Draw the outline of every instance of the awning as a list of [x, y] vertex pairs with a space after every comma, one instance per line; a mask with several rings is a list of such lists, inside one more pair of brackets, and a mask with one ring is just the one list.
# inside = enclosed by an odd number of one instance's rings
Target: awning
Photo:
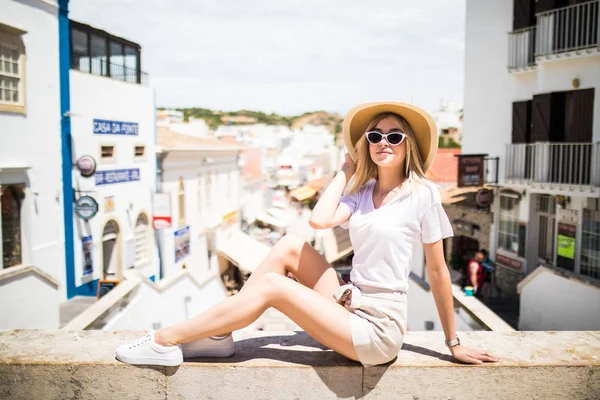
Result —
[[289, 224], [289, 222], [276, 218], [269, 213], [268, 212], [264, 212], [262, 213], [256, 217], [256, 220], [260, 221], [268, 225], [269, 225], [280, 228], [286, 228]]
[[246, 273], [253, 273], [270, 251], [270, 247], [266, 244], [257, 240], [238, 229], [233, 229], [225, 233], [219, 238], [218, 245], [218, 252], [235, 265]]
[[290, 196], [294, 198], [299, 201], [303, 201], [312, 197], [317, 193], [317, 189], [314, 188], [310, 186], [305, 185], [291, 191], [290, 192]]

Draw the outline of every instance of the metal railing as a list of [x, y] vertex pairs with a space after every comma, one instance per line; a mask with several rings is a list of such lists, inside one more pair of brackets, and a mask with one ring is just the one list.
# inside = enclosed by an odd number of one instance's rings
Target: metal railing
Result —
[[600, 5], [600, 0], [595, 0], [588, 2], [555, 9], [537, 14], [537, 23], [538, 33], [536, 43], [536, 56], [544, 56], [559, 53], [592, 48], [600, 46], [600, 31], [598, 28]]
[[484, 160], [484, 184], [495, 184], [499, 183], [499, 157], [485, 157]]
[[507, 152], [505, 178], [511, 180], [516, 180], [532, 182], [589, 186], [600, 187], [600, 142], [592, 143], [552, 143], [545, 142], [532, 144], [507, 144]]
[[148, 74], [139, 70], [139, 75], [137, 69], [118, 64], [108, 62], [101, 58], [76, 57], [72, 55], [71, 68], [79, 71], [101, 76], [109, 77], [113, 79], [136, 84], [148, 85]]
[[535, 48], [536, 27], [534, 26], [517, 30], [509, 33], [509, 55], [508, 66], [510, 70], [523, 69], [535, 65], [535, 58], [534, 56]]
[[536, 64], [536, 57], [575, 51], [581, 51], [596, 48], [600, 51], [600, 0], [594, 0], [588, 2], [554, 9], [537, 14], [536, 26], [528, 27], [509, 32], [509, 44], [508, 65], [509, 71], [525, 69]]

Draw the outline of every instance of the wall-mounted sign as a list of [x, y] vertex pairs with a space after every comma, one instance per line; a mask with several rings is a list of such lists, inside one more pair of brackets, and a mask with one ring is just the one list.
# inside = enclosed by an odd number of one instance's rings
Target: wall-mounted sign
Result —
[[483, 185], [484, 177], [484, 159], [485, 155], [458, 155], [458, 187], [471, 186], [479, 186]]
[[562, 208], [558, 210], [558, 222], [561, 223], [573, 225], [577, 225], [578, 223], [578, 210], [574, 210]]
[[497, 253], [496, 256], [496, 263], [497, 263], [515, 270], [520, 272], [521, 270], [522, 272], [522, 262], [519, 260], [511, 258], [501, 254]]
[[153, 225], [155, 229], [168, 229], [172, 227], [172, 224], [170, 194], [168, 193], [155, 193], [153, 196]]
[[97, 297], [98, 299], [102, 297], [117, 286], [120, 282], [116, 280], [99, 280], [98, 283], [98, 288]]
[[475, 200], [477, 204], [481, 207], [489, 207], [493, 202], [493, 193], [491, 190], [485, 189], [480, 189], [476, 194]]
[[74, 210], [77, 216], [82, 219], [86, 221], [93, 218], [97, 214], [98, 210], [98, 204], [95, 199], [90, 196], [82, 196], [76, 201], [75, 205]]
[[140, 181], [140, 170], [138, 168], [134, 169], [110, 170], [104, 171], [96, 171], [95, 176], [95, 181], [96, 185], [116, 184], [117, 183], [127, 182]]
[[83, 276], [87, 276], [92, 274], [93, 270], [93, 255], [92, 253], [93, 249], [93, 245], [92, 236], [81, 237], [82, 244], [83, 258]]
[[557, 266], [572, 271], [574, 270], [577, 226], [569, 224], [562, 223], [558, 222], [557, 243]]
[[139, 133], [138, 124], [131, 122], [114, 121], [98, 119], [93, 119], [93, 133], [96, 134], [128, 135], [138, 135]]
[[174, 232], [175, 246], [175, 263], [186, 257], [190, 254], [190, 227], [186, 225], [186, 227]]
[[94, 158], [90, 156], [85, 155], [79, 158], [76, 165], [80, 172], [83, 177], [89, 177], [93, 176], [96, 170], [96, 162]]
[[115, 208], [114, 197], [115, 196], [109, 196], [104, 198], [104, 213], [113, 212]]

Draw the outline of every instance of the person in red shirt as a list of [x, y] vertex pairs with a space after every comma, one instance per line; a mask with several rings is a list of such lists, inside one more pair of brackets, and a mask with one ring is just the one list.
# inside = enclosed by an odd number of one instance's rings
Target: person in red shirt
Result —
[[474, 295], [478, 298], [482, 299], [482, 289], [484, 281], [484, 271], [481, 263], [484, 258], [483, 252], [479, 251], [475, 254], [474, 258], [469, 261], [467, 273], [467, 286], [472, 286]]

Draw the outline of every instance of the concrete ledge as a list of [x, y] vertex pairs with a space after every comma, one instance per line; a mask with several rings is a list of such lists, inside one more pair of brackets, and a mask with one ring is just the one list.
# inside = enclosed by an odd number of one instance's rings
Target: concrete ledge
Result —
[[444, 346], [442, 332], [408, 332], [399, 358], [389, 365], [366, 368], [324, 348], [302, 332], [281, 332], [235, 333], [237, 354], [229, 359], [187, 360], [181, 367], [136, 367], [120, 363], [114, 359], [114, 348], [119, 344], [139, 336], [142, 332], [122, 331], [0, 331], [0, 399], [129, 398], [156, 399], [228, 398], [261, 399], [305, 398], [314, 399], [329, 398], [458, 399], [483, 398], [506, 399], [522, 398], [535, 399], [559, 398], [580, 399], [596, 398], [600, 393], [600, 332], [460, 332], [461, 340], [468, 346], [487, 349], [502, 358], [500, 363], [477, 366], [455, 363]]
[[477, 298], [473, 296], [467, 296], [458, 285], [453, 284], [452, 287], [453, 298], [459, 305], [463, 309], [483, 328], [490, 331], [515, 331], [512, 327], [501, 318]]
[[[7, 268], [0, 271], [0, 284], [5, 284], [10, 281], [21, 278], [28, 274], [35, 275], [43, 281], [47, 283], [57, 289], [60, 287], [60, 283], [50, 275], [38, 268], [34, 266], [30, 265], [22, 265], [18, 266]], [[6, 280], [7, 282], [1, 282]]]

